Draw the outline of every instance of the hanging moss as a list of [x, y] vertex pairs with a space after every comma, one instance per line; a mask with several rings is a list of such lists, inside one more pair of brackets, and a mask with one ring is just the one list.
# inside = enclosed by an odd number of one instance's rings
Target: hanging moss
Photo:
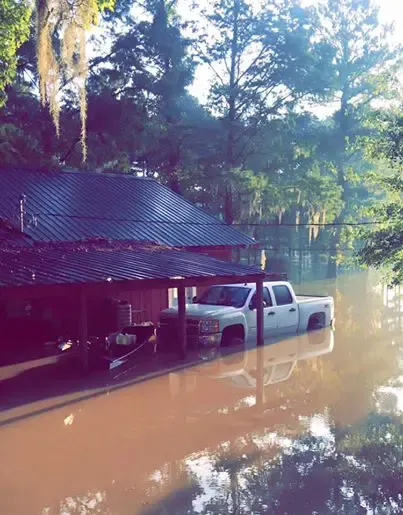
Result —
[[48, 105], [58, 136], [60, 131], [60, 104], [61, 100], [60, 87], [62, 82], [69, 82], [75, 90], [80, 109], [81, 127], [81, 141], [83, 161], [85, 161], [87, 153], [86, 140], [87, 102], [86, 87], [88, 68], [86, 46], [88, 31], [98, 23], [99, 13], [106, 8], [112, 9], [115, 1], [93, 0], [37, 0], [37, 57], [40, 82], [40, 93], [42, 105]]

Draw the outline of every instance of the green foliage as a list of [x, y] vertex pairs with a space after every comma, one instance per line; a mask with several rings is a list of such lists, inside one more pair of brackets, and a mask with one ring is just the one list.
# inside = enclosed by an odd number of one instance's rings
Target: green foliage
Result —
[[[317, 8], [318, 22], [320, 27], [318, 34], [321, 40], [332, 47], [334, 55], [332, 63], [334, 72], [333, 99], [337, 108], [333, 116], [333, 124], [331, 138], [333, 148], [328, 157], [335, 171], [335, 178], [338, 184], [342, 188], [341, 209], [336, 221], [341, 224], [351, 221], [357, 221], [357, 214], [368, 202], [370, 195], [367, 188], [365, 178], [372, 168], [357, 141], [369, 136], [369, 128], [366, 121], [374, 100], [388, 100], [397, 90], [396, 72], [401, 54], [401, 49], [392, 45], [388, 36], [392, 29], [390, 26], [382, 26], [379, 20], [379, 9], [372, 0], [328, 0]], [[338, 249], [352, 241], [352, 232], [349, 228], [334, 229], [330, 244], [335, 253], [329, 258], [328, 277], [336, 277], [337, 263], [342, 259]]]
[[[403, 116], [393, 112], [378, 112], [374, 113], [368, 124], [372, 129], [376, 129], [375, 136], [373, 131], [370, 137], [363, 138], [362, 142], [364, 143], [365, 149], [369, 157], [376, 160], [384, 159], [389, 163], [391, 167], [399, 169], [403, 166]], [[399, 189], [399, 182], [392, 179], [387, 178], [386, 183], [393, 190]]]
[[353, 117], [357, 116], [369, 99], [383, 97], [391, 92], [391, 86], [397, 86], [397, 81], [392, 78], [391, 73], [396, 70], [400, 63], [401, 55], [401, 48], [397, 46], [392, 46], [388, 37], [392, 31], [392, 27], [387, 25], [381, 25], [379, 19], [379, 8], [373, 0], [329, 0], [318, 6], [318, 14], [320, 22], [320, 33], [325, 41], [334, 49], [335, 83], [335, 90], [342, 93], [342, 101], [349, 104], [348, 114]]
[[31, 10], [28, 2], [17, 0], [0, 0], [0, 107], [4, 106], [6, 99], [5, 89], [14, 80], [16, 72], [18, 59], [17, 52], [19, 48], [29, 37], [29, 30]]
[[115, 7], [115, 0], [97, 0], [98, 8], [100, 13], [101, 13], [107, 10], [109, 11], [113, 11]]
[[369, 213], [377, 223], [376, 228], [369, 231], [363, 231], [361, 235], [364, 241], [364, 245], [359, 254], [360, 261], [365, 264], [377, 268], [384, 268], [387, 272], [387, 278], [391, 284], [401, 284], [403, 281], [403, 174], [402, 172], [391, 178], [383, 178], [379, 180], [380, 187], [383, 187], [386, 194], [386, 198], [383, 202], [371, 209]]
[[37, 151], [35, 138], [30, 135], [28, 136], [19, 128], [12, 124], [2, 124], [0, 127], [0, 163], [7, 163], [12, 166], [13, 165], [30, 164], [34, 161]]
[[367, 154], [377, 163], [385, 161], [390, 165], [389, 175], [383, 177], [376, 173], [372, 179], [384, 190], [385, 198], [369, 210], [368, 215], [378, 223], [374, 229], [362, 232], [361, 236], [364, 240], [364, 245], [359, 254], [359, 258], [362, 263], [379, 268], [383, 268], [387, 270], [389, 281], [393, 284], [399, 284], [403, 282], [403, 117], [392, 113], [383, 115], [377, 113], [373, 121], [379, 128], [378, 136], [364, 140]]
[[[265, 6], [258, 10], [245, 0], [216, 0], [209, 7], [206, 13], [208, 34], [204, 52], [201, 42], [197, 45], [200, 59], [209, 63], [214, 72], [214, 82], [211, 92], [211, 106], [214, 111], [230, 118], [234, 113], [236, 120], [247, 120], [251, 123], [258, 124], [266, 119], [268, 115], [276, 114], [281, 108], [308, 93], [312, 94], [316, 92], [322, 95], [328, 85], [323, 70], [324, 61], [322, 51], [326, 56], [327, 46], [312, 44], [313, 20], [305, 9], [295, 8], [287, 1], [278, 2], [275, 8]], [[216, 38], [211, 38], [211, 34], [217, 34]]]

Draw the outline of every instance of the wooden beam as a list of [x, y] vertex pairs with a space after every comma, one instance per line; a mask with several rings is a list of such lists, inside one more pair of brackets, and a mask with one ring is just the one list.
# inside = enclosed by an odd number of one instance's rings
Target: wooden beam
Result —
[[257, 323], [257, 346], [261, 346], [264, 345], [264, 317], [263, 294], [263, 279], [256, 280], [256, 307], [257, 313], [256, 311]]
[[[234, 275], [220, 276], [214, 275], [206, 277], [195, 277], [164, 279], [137, 279], [117, 281], [91, 282], [85, 283], [85, 288], [88, 295], [111, 295], [115, 292], [130, 291], [165, 290], [163, 289], [196, 286], [210, 286], [222, 284], [236, 284], [253, 283], [265, 277], [263, 271], [262, 273], [240, 276]], [[81, 289], [81, 285], [76, 283], [44, 284], [18, 286], [0, 287], [0, 298], [19, 298], [22, 296], [26, 296], [30, 298], [40, 298], [49, 295], [61, 295], [77, 293], [78, 296]]]
[[79, 331], [79, 337], [81, 346], [82, 358], [82, 362], [84, 371], [89, 371], [89, 350], [87, 345], [88, 337], [88, 317], [87, 300], [87, 296], [84, 288], [82, 288], [80, 292], [80, 308]]
[[225, 284], [237, 284], [254, 283], [259, 279], [263, 280], [265, 276], [263, 274], [257, 274], [245, 276], [222, 276], [196, 277], [184, 278], [162, 279], [150, 279], [138, 280], [138, 279], [119, 281], [114, 281], [107, 283], [88, 283], [88, 288], [95, 288], [102, 286], [111, 292], [115, 290], [117, 291], [130, 290], [128, 291], [143, 290], [141, 291], [156, 289], [156, 290], [170, 288], [206, 286]]
[[180, 353], [181, 357], [185, 358], [187, 349], [186, 334], [186, 300], [185, 287], [181, 286], [178, 289], [178, 336]]
[[[255, 283], [258, 279], [263, 279], [264, 273], [240, 276], [217, 276], [163, 279], [144, 279], [122, 280], [99, 282], [91, 282], [85, 283], [86, 292], [90, 295], [106, 294], [107, 295], [122, 291], [135, 291], [158, 290], [183, 287], [206, 286], [225, 284], [234, 284]], [[78, 296], [82, 286], [76, 283], [29, 285], [10, 287], [0, 287], [0, 297], [15, 298], [20, 298], [22, 295], [31, 298], [55, 295], [73, 294], [75, 291]]]

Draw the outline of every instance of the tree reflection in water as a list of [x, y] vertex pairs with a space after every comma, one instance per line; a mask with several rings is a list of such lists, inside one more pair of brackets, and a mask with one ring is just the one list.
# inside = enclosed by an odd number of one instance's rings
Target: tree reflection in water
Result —
[[252, 467], [244, 477], [245, 486], [242, 490], [242, 503], [246, 512], [259, 513], [297, 514], [328, 513], [401, 513], [403, 506], [403, 422], [391, 417], [372, 413], [362, 422], [349, 428], [334, 428], [331, 438], [316, 437], [311, 435], [306, 435], [294, 441], [291, 447], [282, 451], [276, 458], [260, 467]]
[[87, 494], [79, 497], [68, 497], [61, 501], [57, 511], [49, 507], [42, 510], [42, 515], [52, 515], [56, 513], [66, 515], [87, 515], [92, 514], [112, 515], [113, 512], [107, 504], [106, 496], [106, 492], [88, 492]]
[[[225, 455], [215, 462], [216, 472], [225, 470], [229, 481], [221, 481], [218, 489], [213, 475], [208, 489], [217, 493], [197, 512], [205, 514], [277, 514], [281, 515], [342, 514], [401, 514], [403, 507], [403, 422], [394, 417], [373, 413], [360, 423], [348, 428], [333, 428], [327, 436], [304, 435], [269, 460], [257, 457], [252, 465], [245, 456], [230, 459]], [[188, 489], [184, 488], [164, 499], [141, 513], [157, 515], [176, 513], [185, 514], [195, 513], [195, 501], [200, 492], [193, 483]]]

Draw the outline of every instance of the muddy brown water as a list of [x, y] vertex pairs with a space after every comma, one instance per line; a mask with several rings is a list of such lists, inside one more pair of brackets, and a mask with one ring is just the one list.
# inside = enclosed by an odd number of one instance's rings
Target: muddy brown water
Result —
[[320, 513], [402, 513], [403, 504], [403, 297], [397, 289], [388, 290], [366, 273], [340, 278], [336, 284], [321, 282], [298, 287], [298, 293], [333, 294], [336, 302], [336, 328], [287, 338], [258, 349], [253, 348], [102, 394], [63, 404], [62, 396], [4, 411], [0, 418], [0, 514], [130, 514], [249, 513], [307, 514]]

